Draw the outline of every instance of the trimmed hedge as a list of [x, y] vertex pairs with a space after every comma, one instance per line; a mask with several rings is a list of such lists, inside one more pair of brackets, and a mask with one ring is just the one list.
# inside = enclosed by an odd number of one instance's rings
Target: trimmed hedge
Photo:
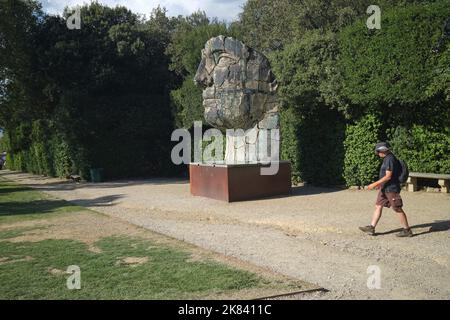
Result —
[[354, 123], [348, 124], [346, 130], [346, 137], [344, 143], [345, 150], [344, 171], [344, 176], [347, 186], [364, 186], [376, 180], [379, 166], [379, 161], [374, 152], [374, 146], [379, 140], [382, 124], [377, 116], [370, 114], [363, 117]]
[[[27, 137], [23, 135], [30, 127], [25, 125], [18, 127], [16, 131], [16, 135], [11, 136], [7, 131], [2, 140], [2, 144], [8, 152], [7, 157], [7, 167], [13, 170], [22, 171], [49, 176], [65, 177], [71, 173], [75, 173], [73, 164], [74, 162], [68, 145], [60, 134], [56, 133], [51, 123], [45, 120], [36, 120], [31, 125], [31, 134]], [[25, 144], [26, 148], [17, 148], [19, 142]], [[19, 137], [19, 141], [15, 140]]]
[[281, 126], [281, 159], [285, 160], [289, 160], [291, 163], [292, 175], [292, 179], [293, 183], [297, 183], [302, 181], [302, 176], [301, 171], [302, 171], [300, 155], [300, 145], [299, 141], [301, 122], [301, 116], [296, 109], [291, 107], [282, 109], [280, 122]]
[[281, 154], [282, 159], [290, 160], [292, 164], [293, 180], [295, 182], [303, 181], [318, 185], [337, 185], [343, 183], [342, 171], [344, 158], [344, 154], [343, 143], [345, 131], [345, 125], [342, 116], [335, 110], [331, 110], [325, 107], [317, 107], [311, 113], [301, 114], [295, 108], [287, 108], [282, 111], [281, 120], [282, 149]]
[[[338, 61], [338, 66], [343, 75], [343, 93], [355, 104], [362, 106], [375, 106], [384, 113], [394, 110], [399, 113], [408, 113], [412, 106], [432, 107], [429, 100], [435, 97], [439, 97], [448, 91], [448, 64], [446, 70], [440, 63], [450, 54], [449, 47], [445, 45], [447, 35], [444, 27], [447, 23], [450, 0], [440, 0], [403, 5], [399, 5], [382, 11], [381, 29], [369, 30], [366, 26], [366, 19], [361, 19], [341, 31], [339, 37], [340, 54]], [[434, 82], [435, 78], [447, 82], [436, 86]]]
[[412, 128], [398, 127], [388, 132], [390, 142], [396, 155], [407, 162], [410, 171], [433, 173], [441, 173], [450, 174], [450, 128], [440, 131], [433, 128], [428, 128], [423, 126], [415, 125]]

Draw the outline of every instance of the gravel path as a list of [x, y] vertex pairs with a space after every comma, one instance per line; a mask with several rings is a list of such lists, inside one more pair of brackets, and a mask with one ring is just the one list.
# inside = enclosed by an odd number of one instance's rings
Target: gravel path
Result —
[[[294, 188], [292, 196], [234, 203], [226, 203], [206, 198], [194, 197], [189, 194], [189, 184], [185, 181], [164, 179], [124, 181], [94, 184], [86, 183], [78, 184], [7, 171], [0, 171], [0, 176], [26, 184], [58, 197], [160, 233], [294, 277], [322, 286], [331, 291], [316, 298], [335, 299], [450, 299], [450, 195], [434, 193], [403, 193], [405, 208], [416, 237], [404, 239], [395, 238], [395, 232], [399, 227], [397, 218], [392, 211], [386, 210], [377, 231], [379, 235], [372, 237], [361, 233], [356, 227], [369, 224], [376, 193], [372, 191], [342, 190], [302, 187]], [[377, 265], [381, 273], [381, 289], [367, 289], [368, 276], [367, 267]]]

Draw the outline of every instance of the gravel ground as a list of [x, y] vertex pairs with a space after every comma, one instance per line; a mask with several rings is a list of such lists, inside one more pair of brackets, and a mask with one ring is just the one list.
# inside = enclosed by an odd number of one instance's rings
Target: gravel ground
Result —
[[[450, 195], [435, 193], [402, 193], [409, 220], [415, 234], [413, 238], [395, 238], [395, 232], [400, 228], [395, 213], [389, 209], [385, 211], [375, 237], [362, 234], [356, 227], [369, 224], [376, 195], [375, 191], [342, 190], [308, 187], [295, 187], [291, 196], [245, 202], [227, 203], [189, 195], [189, 182], [177, 180], [159, 179], [110, 182], [97, 184], [85, 183], [78, 184], [2, 170], [0, 176], [35, 187], [52, 195], [166, 235], [293, 277], [316, 284], [329, 290], [326, 294], [321, 293], [308, 296], [313, 299], [450, 299]], [[367, 288], [368, 266], [380, 267], [381, 289], [371, 289]]]

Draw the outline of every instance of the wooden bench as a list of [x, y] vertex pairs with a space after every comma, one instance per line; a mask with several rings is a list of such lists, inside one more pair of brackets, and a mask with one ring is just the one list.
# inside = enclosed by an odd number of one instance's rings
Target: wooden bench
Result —
[[438, 174], [426, 173], [414, 172], [410, 172], [409, 175], [407, 182], [407, 190], [411, 192], [413, 192], [417, 191], [417, 179], [419, 178], [432, 179], [438, 180], [438, 184], [439, 184], [441, 188], [441, 192], [446, 193], [448, 193], [450, 188], [450, 174]]

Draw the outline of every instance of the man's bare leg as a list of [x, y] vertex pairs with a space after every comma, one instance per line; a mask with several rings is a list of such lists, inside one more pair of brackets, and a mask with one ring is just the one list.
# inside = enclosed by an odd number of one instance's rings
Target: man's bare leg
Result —
[[404, 229], [410, 229], [409, 223], [408, 222], [407, 217], [403, 209], [400, 209], [400, 211], [397, 211], [398, 218], [399, 216], [400, 223]]
[[359, 227], [360, 230], [366, 233], [368, 233], [372, 235], [375, 235], [375, 228], [378, 223], [378, 222], [380, 219], [382, 214], [383, 206], [377, 205], [375, 207], [375, 211], [374, 211], [371, 224], [369, 226]]
[[406, 214], [405, 213], [401, 208], [399, 211], [397, 211], [400, 222], [403, 228], [403, 230], [396, 235], [399, 237], [412, 237], [413, 235], [413, 233], [409, 225]]
[[374, 211], [371, 223], [371, 226], [376, 227], [382, 215], [383, 207], [384, 206], [378, 205], [375, 206], [375, 211]]

